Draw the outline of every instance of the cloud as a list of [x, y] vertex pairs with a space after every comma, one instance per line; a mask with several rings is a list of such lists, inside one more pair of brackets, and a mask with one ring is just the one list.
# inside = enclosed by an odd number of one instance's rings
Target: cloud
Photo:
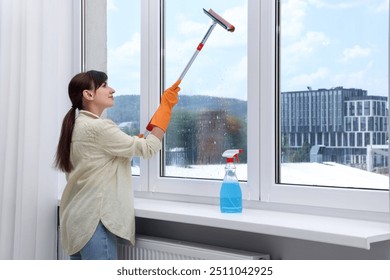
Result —
[[340, 60], [342, 62], [348, 62], [352, 60], [364, 57], [369, 57], [372, 52], [373, 51], [369, 48], [365, 48], [358, 45], [356, 45], [351, 48], [344, 49], [342, 53], [342, 56]]
[[324, 67], [320, 67], [314, 72], [310, 73], [306, 73], [299, 75], [293, 77], [287, 81], [287, 87], [286, 87], [289, 91], [294, 90], [300, 90], [307, 87], [307, 86], [311, 86], [316, 84], [320, 84], [320, 81], [325, 79], [329, 77], [329, 69]]
[[[282, 67], [281, 80], [282, 90], [299, 90], [307, 86], [322, 87], [342, 86], [368, 89], [378, 88], [380, 79], [386, 80], [380, 84], [387, 86], [385, 70], [378, 72], [378, 67], [382, 67], [381, 64], [385, 65], [386, 57], [382, 60], [373, 57], [382, 49], [382, 43], [378, 43], [374, 37], [367, 37], [361, 32], [345, 32], [355, 20], [362, 24], [367, 21], [363, 31], [372, 29], [377, 22], [377, 17], [384, 18], [385, 27], [388, 19], [387, 14], [389, 10], [389, 0], [348, 0], [336, 1], [314, 0], [287, 0], [282, 3], [281, 28], [281, 63]], [[345, 20], [346, 25], [336, 25], [339, 19]], [[339, 36], [338, 31], [343, 34]], [[357, 38], [353, 37], [358, 34]]]
[[372, 80], [367, 78], [370, 74], [373, 68], [374, 64], [371, 60], [363, 68], [357, 69], [355, 71], [341, 72], [336, 75], [333, 76], [331, 80], [335, 84], [342, 85], [346, 87], [360, 88], [367, 89], [367, 85], [369, 84], [369, 80]]
[[137, 94], [140, 92], [134, 92], [134, 90], [139, 88], [140, 70], [140, 33], [134, 33], [130, 40], [124, 43], [118, 47], [112, 49], [108, 49], [108, 67], [109, 81], [110, 85], [114, 87], [118, 95], [121, 94]]
[[110, 11], [117, 11], [118, 9], [114, 2], [114, 0], [107, 0], [107, 10]]
[[247, 78], [247, 63], [248, 59], [246, 55], [240, 59], [238, 64], [234, 67], [229, 67], [227, 70], [226, 76], [227, 76], [229, 81], [240, 82], [246, 82]]
[[376, 5], [373, 5], [372, 8], [375, 14], [376, 13], [384, 13], [382, 12], [388, 13], [389, 9], [389, 0], [384, 0], [382, 1]]
[[234, 66], [228, 67], [218, 74], [215, 83], [212, 95], [217, 96], [231, 98], [237, 98], [243, 100], [247, 100], [247, 82], [247, 56], [243, 56], [234, 63]]
[[179, 22], [177, 26], [178, 33], [185, 36], [192, 34], [201, 34], [206, 27], [208, 25], [204, 22], [198, 22], [190, 20], [187, 19], [186, 15], [182, 14], [177, 14], [178, 20], [177, 18], [178, 22]]
[[331, 41], [326, 33], [314, 30], [309, 30], [310, 25], [305, 22], [308, 14], [310, 6], [315, 4], [320, 5], [320, 1], [289, 0], [282, 3], [281, 10], [281, 60], [283, 64], [283, 71], [287, 73], [291, 73], [295, 72], [308, 62], [312, 63], [314, 55], [318, 54], [319, 50], [329, 45]]
[[320, 46], [325, 46], [329, 44], [330, 40], [324, 33], [320, 32], [311, 31], [309, 32], [308, 32], [302, 37], [297, 41], [283, 48], [283, 52], [288, 56], [293, 55], [304, 55], [306, 56], [313, 52]]
[[301, 35], [304, 31], [305, 27], [304, 20], [306, 16], [306, 12], [308, 5], [306, 1], [300, 0], [290, 0], [282, 4], [281, 9], [281, 29], [283, 33], [283, 36], [288, 38], [290, 37], [294, 38]]
[[287, 45], [283, 45], [281, 48], [281, 61], [283, 65], [283, 70], [287, 73], [293, 72], [300, 68], [308, 62], [312, 65], [313, 56], [317, 55], [320, 49], [325, 47], [330, 44], [330, 40], [323, 32], [318, 32], [310, 31], [305, 34], [298, 40]]
[[347, 9], [363, 5], [366, 7], [367, 5], [364, 0], [362, 1], [336, 1], [336, 3], [330, 3], [329, 1], [317, 0], [309, 0], [308, 2], [317, 8], [336, 9]]
[[318, 0], [308, 0], [307, 2], [317, 8], [321, 9], [338, 10], [342, 10], [354, 8], [362, 8], [367, 9], [371, 12], [375, 14], [379, 13], [388, 12], [389, 8], [389, 0], [378, 0], [374, 1], [370, 0], [366, 0], [344, 1], [335, 1], [335, 4], [328, 1]]

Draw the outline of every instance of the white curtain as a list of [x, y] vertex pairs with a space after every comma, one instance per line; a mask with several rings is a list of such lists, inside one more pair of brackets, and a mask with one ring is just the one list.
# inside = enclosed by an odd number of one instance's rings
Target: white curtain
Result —
[[74, 32], [80, 20], [75, 12], [81, 1], [65, 0], [0, 0], [0, 259], [56, 259], [56, 233], [57, 187], [63, 176], [52, 167], [62, 119], [65, 113], [70, 107], [67, 95], [67, 83], [80, 66], [75, 64], [75, 52], [78, 39]]

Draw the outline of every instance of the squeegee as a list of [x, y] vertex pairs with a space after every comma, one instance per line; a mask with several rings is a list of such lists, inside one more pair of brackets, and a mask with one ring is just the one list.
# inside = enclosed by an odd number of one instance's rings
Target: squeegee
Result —
[[235, 28], [235, 27], [224, 19], [214, 11], [210, 8], [208, 12], [204, 9], [203, 8], [204, 13], [210, 17], [213, 21], [211, 25], [206, 33], [204, 37], [197, 47], [195, 52], [181, 74], [178, 80], [182, 80], [191, 66], [194, 61], [199, 53], [202, 49], [206, 42], [216, 25], [217, 24], [218, 24], [228, 31], [230, 32], [234, 32]]

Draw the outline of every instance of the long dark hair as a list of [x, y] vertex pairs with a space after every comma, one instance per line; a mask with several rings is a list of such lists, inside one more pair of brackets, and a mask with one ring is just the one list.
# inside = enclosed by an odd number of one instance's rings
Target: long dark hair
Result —
[[72, 104], [71, 108], [65, 116], [63, 120], [60, 136], [55, 159], [55, 167], [64, 172], [70, 172], [73, 168], [70, 158], [71, 143], [73, 130], [75, 122], [76, 109], [83, 110], [83, 90], [95, 90], [100, 87], [103, 83], [107, 81], [107, 77], [106, 73], [94, 70], [89, 71], [80, 73], [73, 77], [69, 83], [68, 88], [68, 93]]

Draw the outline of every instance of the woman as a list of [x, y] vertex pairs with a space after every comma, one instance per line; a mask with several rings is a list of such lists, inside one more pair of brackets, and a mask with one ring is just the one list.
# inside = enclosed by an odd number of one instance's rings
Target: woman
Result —
[[[172, 108], [178, 101], [179, 80], [162, 95], [160, 106], [146, 128], [151, 132], [147, 137], [129, 136], [121, 131], [116, 124], [109, 120], [100, 118], [103, 111], [114, 105], [113, 95], [116, 91], [107, 85], [107, 75], [103, 72], [93, 70], [78, 74], [69, 82], [68, 91], [72, 106], [64, 118], [57, 150], [55, 164], [57, 168], [66, 173], [67, 184], [63, 193], [60, 206], [60, 228], [62, 244], [66, 252], [74, 259], [117, 259], [116, 241], [118, 237], [127, 240], [134, 244], [135, 234], [135, 223], [131, 177], [130, 159], [134, 156], [140, 156], [148, 160], [161, 149], [161, 140], [169, 124]], [[76, 108], [80, 112], [76, 118]]]

